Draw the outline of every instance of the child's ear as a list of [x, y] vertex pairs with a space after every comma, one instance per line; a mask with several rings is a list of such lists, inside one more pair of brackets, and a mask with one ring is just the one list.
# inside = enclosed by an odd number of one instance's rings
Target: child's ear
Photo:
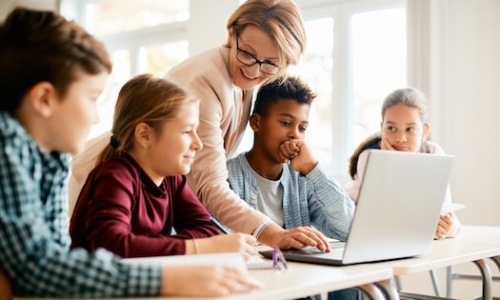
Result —
[[152, 138], [152, 131], [150, 126], [143, 122], [142, 122], [137, 125], [136, 125], [134, 133], [135, 138], [138, 144], [141, 148], [146, 148], [150, 145]]
[[40, 82], [33, 86], [28, 92], [26, 98], [33, 110], [41, 116], [47, 118], [51, 116], [53, 112], [54, 106], [56, 101], [60, 101], [57, 96], [54, 86], [48, 82]]
[[258, 132], [260, 125], [260, 116], [256, 114], [252, 114], [249, 119], [249, 122], [250, 126], [254, 132]]

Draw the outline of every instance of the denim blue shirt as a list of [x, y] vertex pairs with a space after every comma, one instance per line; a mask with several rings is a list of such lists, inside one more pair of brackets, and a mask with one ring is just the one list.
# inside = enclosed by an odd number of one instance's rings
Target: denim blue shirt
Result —
[[[354, 204], [339, 183], [333, 179], [328, 178], [317, 165], [307, 176], [300, 175], [287, 164], [283, 164], [283, 170], [280, 182], [283, 187], [283, 198], [284, 224], [285, 230], [301, 226], [313, 226], [329, 237], [345, 241], [347, 237], [354, 212]], [[243, 153], [227, 162], [229, 175], [228, 180], [231, 187], [237, 194], [251, 206], [255, 208], [259, 191], [257, 182], [246, 159], [245, 154]]]
[[4, 270], [12, 283], [14, 295], [21, 296], [92, 297], [156, 296], [160, 294], [161, 276], [161, 267], [124, 265], [119, 262], [119, 258], [104, 250], [98, 250], [92, 254], [80, 248], [69, 252], [68, 217], [66, 198], [67, 180], [70, 157], [64, 154], [43, 152], [19, 123], [6, 112], [0, 110], [0, 268]]

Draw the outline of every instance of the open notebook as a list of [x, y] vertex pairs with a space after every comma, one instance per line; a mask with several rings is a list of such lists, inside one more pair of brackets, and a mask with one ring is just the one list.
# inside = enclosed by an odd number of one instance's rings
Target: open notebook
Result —
[[[288, 261], [306, 262], [333, 265], [345, 265], [410, 257], [424, 254], [430, 251], [435, 231], [447, 188], [450, 173], [453, 160], [453, 156], [377, 150], [370, 150], [354, 216], [350, 229], [348, 239], [343, 247], [333, 248], [330, 253], [321, 253], [316, 248], [310, 247], [299, 250], [288, 250], [282, 252]], [[272, 251], [260, 251], [265, 258], [272, 258]]]

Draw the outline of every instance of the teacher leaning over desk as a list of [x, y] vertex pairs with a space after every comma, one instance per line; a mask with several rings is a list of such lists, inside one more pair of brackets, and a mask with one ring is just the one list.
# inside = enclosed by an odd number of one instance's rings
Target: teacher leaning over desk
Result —
[[[201, 100], [200, 107], [200, 122], [198, 133], [203, 143], [204, 147], [197, 155], [188, 178], [190, 186], [209, 211], [221, 221], [234, 230], [255, 235], [260, 242], [285, 248], [292, 247], [316, 246], [321, 250], [327, 250], [329, 246], [324, 236], [314, 228], [302, 227], [286, 230], [274, 223], [266, 216], [250, 207], [231, 190], [227, 182], [226, 158], [237, 148], [247, 124], [251, 105], [253, 90], [261, 84], [278, 78], [284, 75], [288, 67], [297, 63], [305, 50], [306, 38], [301, 11], [292, 0], [247, 0], [229, 18], [226, 25], [228, 33], [226, 43], [186, 60], [170, 70], [166, 76], [182, 85]], [[96, 156], [109, 140], [109, 134], [105, 134], [90, 142], [85, 153], [75, 158], [73, 162], [73, 189], [79, 189], [94, 166]]]

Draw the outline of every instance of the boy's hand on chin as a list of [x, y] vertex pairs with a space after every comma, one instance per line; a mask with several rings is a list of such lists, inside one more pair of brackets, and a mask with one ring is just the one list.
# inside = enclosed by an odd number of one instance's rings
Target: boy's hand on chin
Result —
[[300, 147], [298, 143], [301, 140], [292, 139], [294, 140], [289, 140], [282, 143], [279, 148], [278, 151], [278, 155], [283, 162], [285, 163], [289, 163], [289, 162], [300, 154]]
[[295, 157], [290, 160], [290, 165], [292, 169], [296, 171], [305, 176], [317, 165], [317, 161], [306, 142], [302, 140], [291, 140], [290, 142], [294, 143], [297, 148], [299, 149], [298, 153]]

